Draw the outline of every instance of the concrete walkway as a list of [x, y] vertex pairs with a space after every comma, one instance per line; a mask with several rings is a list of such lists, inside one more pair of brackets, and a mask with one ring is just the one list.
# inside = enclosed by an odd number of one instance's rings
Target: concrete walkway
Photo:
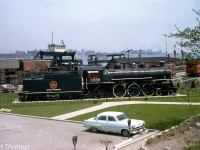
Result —
[[139, 101], [121, 101], [119, 102], [105, 102], [100, 105], [99, 105], [92, 107], [80, 110], [65, 114], [56, 116], [51, 118], [51, 119], [60, 120], [64, 120], [77, 116], [88, 113], [99, 110], [104, 109], [110, 107], [122, 105], [139, 104], [153, 104], [170, 105], [200, 105], [200, 103], [196, 103], [180, 102], [155, 102]]

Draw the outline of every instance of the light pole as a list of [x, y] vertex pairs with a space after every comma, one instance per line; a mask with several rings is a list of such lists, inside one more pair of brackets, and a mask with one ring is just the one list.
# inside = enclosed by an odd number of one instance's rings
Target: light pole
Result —
[[166, 58], [168, 55], [168, 51], [167, 53], [168, 49], [167, 47], [168, 47], [167, 39], [167, 35], [165, 34], [162, 35], [165, 36], [165, 42], [166, 46], [165, 44], [166, 48]]
[[176, 66], [176, 54], [177, 56], [176, 51], [176, 45], [174, 45], [174, 63]]
[[128, 50], [128, 47], [126, 52], [128, 53], [128, 69], [130, 66], [130, 50]]

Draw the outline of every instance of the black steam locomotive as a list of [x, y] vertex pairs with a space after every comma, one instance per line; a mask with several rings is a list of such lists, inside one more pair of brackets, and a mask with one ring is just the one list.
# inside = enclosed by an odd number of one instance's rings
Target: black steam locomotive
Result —
[[69, 99], [72, 98], [81, 98], [89, 95], [92, 97], [106, 97], [113, 96], [117, 97], [145, 95], [146, 96], [157, 95], [172, 94], [176, 93], [177, 88], [174, 84], [171, 79], [172, 75], [170, 71], [163, 68], [148, 68], [150, 69], [142, 68], [126, 70], [118, 70], [112, 69], [107, 70], [102, 67], [98, 66], [79, 66], [76, 70], [66, 71], [62, 70], [56, 71], [50, 71], [44, 74], [42, 78], [27, 78], [23, 80], [23, 92], [19, 93], [20, 100], [45, 100], [51, 98]]
[[[172, 80], [172, 75], [171, 71], [166, 69], [162, 67], [158, 68], [147, 68], [141, 67], [133, 69], [106, 69], [101, 66], [85, 66], [77, 65], [74, 60], [74, 53], [63, 53], [64, 56], [68, 55], [72, 55], [72, 60], [65, 61], [61, 59], [62, 55], [59, 53], [59, 61], [58, 60], [55, 53], [50, 52], [54, 55], [55, 63], [59, 62], [54, 67], [50, 67], [48, 71], [39, 77], [35, 76], [28, 77], [23, 80], [23, 91], [19, 94], [19, 98], [21, 101], [25, 101], [53, 99], [57, 98], [62, 99], [82, 98], [89, 97], [113, 97], [136, 96], [143, 95], [147, 96], [156, 95], [168, 95], [176, 93], [177, 89]], [[41, 53], [43, 56], [44, 52]]]

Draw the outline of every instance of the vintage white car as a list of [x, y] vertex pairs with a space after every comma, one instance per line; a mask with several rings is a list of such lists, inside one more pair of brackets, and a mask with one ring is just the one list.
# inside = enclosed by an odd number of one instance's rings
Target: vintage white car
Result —
[[130, 125], [130, 134], [142, 133], [144, 130], [145, 121], [141, 120], [131, 119], [127, 118], [125, 114], [121, 112], [107, 111], [109, 112], [103, 112], [97, 115], [97, 116], [84, 121], [84, 127], [85, 127], [92, 130], [92, 132], [102, 131], [107, 132], [118, 133], [123, 135], [124, 136], [128, 136], [129, 134], [129, 129], [128, 120], [131, 120], [129, 121]]

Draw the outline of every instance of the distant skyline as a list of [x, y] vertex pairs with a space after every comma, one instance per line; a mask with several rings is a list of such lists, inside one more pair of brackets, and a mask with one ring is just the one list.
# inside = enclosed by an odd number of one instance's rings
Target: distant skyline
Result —
[[[174, 25], [176, 25], [181, 29], [183, 29], [197, 25], [197, 16], [191, 9], [200, 10], [200, 0], [55, 0], [0, 0], [0, 53], [12, 53], [18, 50], [25, 51], [37, 49], [47, 49], [48, 44], [52, 42], [52, 31], [54, 34], [54, 43], [60, 44], [62, 39], [66, 45], [66, 49], [77, 49], [79, 52], [81, 49], [90, 50], [94, 50], [102, 52], [114, 52], [129, 49], [151, 49], [157, 52], [160, 48], [164, 53], [166, 49], [166, 40], [163, 34], [175, 33], [176, 29]], [[167, 49], [171, 54], [178, 39], [172, 38], [167, 38]], [[176, 46], [176, 50], [180, 50], [180, 46]]]

